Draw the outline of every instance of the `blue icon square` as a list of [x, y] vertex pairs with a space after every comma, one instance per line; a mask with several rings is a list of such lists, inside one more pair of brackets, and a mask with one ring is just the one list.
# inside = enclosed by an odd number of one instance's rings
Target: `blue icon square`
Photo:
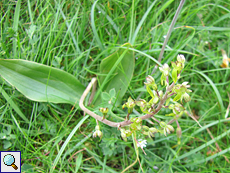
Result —
[[21, 173], [21, 151], [0, 151], [1, 160], [0, 161], [0, 173]]

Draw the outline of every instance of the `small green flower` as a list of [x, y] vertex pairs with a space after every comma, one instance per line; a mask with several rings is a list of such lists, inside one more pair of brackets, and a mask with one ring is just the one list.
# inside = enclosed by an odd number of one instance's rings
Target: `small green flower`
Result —
[[153, 128], [149, 128], [149, 133], [148, 135], [150, 138], [155, 136], [153, 135], [158, 132], [159, 132], [159, 130], [155, 128], [151, 127]]
[[153, 77], [149, 75], [146, 77], [146, 81], [148, 81], [143, 83], [148, 87], [152, 87], [153, 90], [157, 90], [157, 86]]
[[173, 110], [173, 114], [171, 115], [176, 116], [176, 118], [182, 117], [180, 116], [184, 113], [183, 112], [185, 109], [181, 104], [177, 103], [173, 104], [170, 104], [168, 108]]
[[120, 128], [122, 129], [120, 129], [121, 133], [121, 136], [123, 140], [127, 142], [127, 136], [125, 132], [125, 129]]
[[168, 132], [169, 135], [171, 131], [172, 133], [174, 130], [173, 126], [169, 125], [168, 125], [164, 122], [160, 122], [160, 126], [163, 128], [163, 132], [166, 137]]
[[176, 101], [181, 100], [181, 103], [183, 98], [185, 102], [187, 102], [191, 100], [190, 96], [187, 94], [190, 92], [192, 92], [192, 90], [187, 89], [191, 86], [186, 84], [188, 84], [188, 82], [184, 82], [181, 84], [179, 84], [174, 87], [173, 91], [177, 93], [177, 94], [173, 100]]
[[185, 60], [185, 58], [183, 54], [178, 54], [177, 57], [177, 61], [183, 64], [184, 64]]
[[99, 111], [103, 113], [103, 119], [104, 121], [105, 117], [107, 114], [109, 110], [107, 107], [105, 108], [99, 108]]
[[100, 128], [98, 124], [95, 128], [95, 132], [93, 134], [93, 138], [98, 137], [96, 136], [100, 137], [100, 140], [102, 138], [103, 134], [100, 130]]
[[148, 126], [142, 126], [143, 130], [143, 132], [141, 132], [145, 135], [148, 135], [149, 138], [155, 137], [154, 134], [158, 132], [159, 132], [159, 130], [153, 127], [149, 128]]
[[183, 98], [185, 102], [189, 102], [191, 99], [191, 97], [186, 93], [185, 92], [182, 96], [182, 97], [181, 101]]
[[103, 113], [103, 114], [107, 114], [109, 110], [107, 107], [105, 108], [99, 108], [99, 111]]
[[138, 117], [134, 118], [131, 118], [130, 121], [133, 122], [130, 126], [130, 130], [132, 131], [141, 130], [142, 126], [142, 119]]
[[171, 70], [168, 65], [168, 64], [165, 63], [162, 67], [159, 67], [159, 69], [162, 73], [164, 76], [168, 76], [170, 71], [171, 71]]
[[136, 104], [141, 107], [144, 108], [147, 106], [147, 101], [143, 100], [145, 99], [141, 99], [138, 101], [136, 101]]
[[170, 130], [166, 132], [170, 133], [171, 130], [173, 133], [174, 129], [173, 126], [169, 125], [167, 125], [167, 130]]
[[161, 67], [159, 67], [159, 69], [162, 73], [161, 78], [161, 84], [162, 86], [165, 82], [165, 86], [166, 85], [170, 84], [168, 82], [168, 78], [167, 80], [170, 70], [171, 72], [171, 70], [168, 65], [169, 64], [165, 64]]
[[123, 140], [127, 142], [127, 137], [131, 136], [132, 134], [133, 133], [129, 130], [123, 129], [125, 128], [120, 128], [121, 136]]
[[127, 101], [124, 105], [123, 103], [122, 109], [124, 109], [126, 106], [128, 109], [128, 113], [131, 114], [133, 110], [133, 109], [135, 106], [136, 105], [134, 101], [130, 96], [128, 99], [128, 103]]
[[163, 91], [161, 90], [158, 92], [159, 94], [161, 100], [163, 96]]
[[172, 75], [172, 77], [175, 84], [180, 77], [180, 73], [184, 67], [185, 60], [184, 55], [181, 54], [177, 56], [177, 60], [178, 61], [174, 62], [171, 63], [173, 68]]
[[157, 99], [159, 98], [157, 96], [156, 99], [154, 100], [155, 99], [152, 99], [148, 102], [143, 99], [141, 99], [138, 101], [136, 101], [136, 103], [140, 108], [143, 113], [147, 113], [148, 114], [153, 112], [154, 111], [156, 110], [151, 106], [154, 104], [153, 101], [157, 102], [159, 100], [156, 100]]

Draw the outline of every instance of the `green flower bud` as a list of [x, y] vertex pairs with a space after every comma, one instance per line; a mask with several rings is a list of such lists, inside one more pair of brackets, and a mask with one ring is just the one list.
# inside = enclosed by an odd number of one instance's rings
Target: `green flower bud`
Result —
[[129, 130], [123, 129], [125, 128], [120, 128], [121, 136], [123, 140], [127, 142], [127, 137], [131, 136], [132, 134], [133, 133]]
[[99, 125], [96, 125], [95, 129], [96, 131], [99, 130], [100, 130], [100, 129]]
[[147, 126], [142, 126], [144, 130], [147, 130], [147, 132], [150, 128]]
[[144, 82], [145, 85], [153, 88], [153, 90], [157, 90], [157, 84], [156, 86], [155, 81], [153, 77], [149, 75], [146, 77], [146, 81], [148, 82]]
[[159, 129], [153, 128], [149, 128], [149, 136], [150, 138], [155, 136], [154, 135], [154, 134], [160, 131], [157, 130]]
[[145, 135], [149, 135], [149, 131], [143, 131], [142, 133]]
[[185, 58], [184, 55], [180, 54], [178, 54], [177, 57], [177, 61], [181, 63], [184, 63], [185, 62]]
[[149, 139], [150, 138], [154, 137], [154, 134], [158, 132], [159, 132], [158, 129], [151, 127], [153, 128], [149, 128], [148, 126], [142, 126], [143, 129], [147, 131], [142, 131], [142, 134], [147, 135], [148, 135]]
[[159, 92], [160, 99], [162, 99], [163, 95], [163, 91], [161, 89]]
[[108, 113], [109, 109], [107, 107], [105, 108], [99, 108], [99, 111], [106, 115]]
[[166, 137], [168, 132], [168, 134], [169, 134], [174, 131], [174, 128], [170, 125], [168, 125], [164, 122], [160, 122], [160, 126], [163, 128], [163, 132]]
[[152, 99], [151, 100], [150, 102], [154, 104], [156, 104], [159, 100], [158, 96], [154, 95], [156, 96]]
[[121, 136], [123, 140], [127, 142], [127, 136], [124, 129], [120, 129], [121, 133]]
[[100, 130], [100, 128], [98, 124], [95, 128], [95, 132], [93, 134], [93, 138], [98, 137], [96, 136], [100, 137], [100, 140], [102, 138], [103, 134]]
[[177, 127], [176, 131], [178, 139], [179, 138], [183, 137], [182, 136], [182, 131], [180, 127]]
[[130, 96], [128, 99], [129, 108], [133, 108], [135, 106], [135, 102], [134, 101]]
[[165, 64], [161, 67], [159, 67], [159, 69], [162, 73], [161, 78], [161, 84], [162, 86], [165, 82], [165, 85], [168, 85], [169, 84], [167, 78], [165, 77], [168, 77], [169, 73], [171, 70], [168, 65], [169, 64]]
[[177, 69], [177, 65], [176, 62], [171, 62], [172, 67], [175, 69]]
[[147, 76], [149, 77], [146, 77], [147, 82], [143, 84], [149, 85], [154, 84], [155, 84], [155, 81], [153, 77], [149, 75]]
[[188, 83], [189, 82], [184, 82], [181, 84], [176, 85], [173, 89], [173, 91], [177, 93], [177, 94], [173, 100], [176, 101], [184, 99], [186, 103], [187, 102], [191, 100], [191, 99], [189, 95], [186, 93], [193, 92], [187, 88], [191, 87], [189, 86], [191, 85], [187, 85]]
[[138, 100], [140, 101], [136, 101], [136, 104], [139, 106], [144, 108], [145, 106], [146, 108], [147, 102], [143, 99]]
[[127, 104], [125, 104], [127, 103], [123, 104], [122, 108], [123, 110], [126, 106], [127, 108]]
[[170, 134], [170, 130], [167, 128], [165, 128], [165, 134], [164, 132], [165, 136], [167, 136], [166, 133], [166, 131], [169, 135]]
[[182, 99], [183, 98], [185, 102], [189, 102], [191, 99], [191, 97], [186, 93], [182, 95]]
[[184, 65], [180, 62], [177, 61], [176, 66], [177, 64], [177, 68], [175, 68], [179, 71], [181, 71], [184, 67]]
[[177, 135], [178, 145], [182, 144], [181, 143], [182, 131], [180, 127], [177, 127], [176, 131]]
[[142, 119], [138, 117], [134, 118], [131, 118], [130, 121], [133, 122], [130, 126], [130, 129], [133, 130], [141, 130], [142, 128], [141, 123], [142, 125]]
[[159, 67], [159, 69], [162, 73], [164, 76], [168, 76], [170, 71], [171, 71], [171, 70], [168, 65], [168, 64], [165, 63], [162, 67]]
[[[177, 103], [176, 103], [172, 109], [173, 109], [173, 113], [177, 115], [180, 115], [178, 114], [183, 113], [184, 109], [185, 110], [183, 106], [181, 104]], [[170, 109], [170, 108], [169, 107], [169, 109]]]
[[107, 114], [109, 110], [107, 107], [105, 108], [99, 108], [99, 111], [103, 113], [103, 118], [102, 118], [104, 121], [106, 114], [107, 116]]
[[140, 108], [143, 113], [147, 113], [148, 114], [154, 111], [154, 107], [152, 110], [153, 99], [152, 99], [148, 102], [147, 102], [143, 99], [138, 100], [140, 101], [136, 101], [136, 103], [139, 107], [140, 105]]
[[98, 137], [102, 138], [103, 134], [101, 131], [98, 131], [97, 133]]
[[172, 78], [174, 83], [176, 83], [178, 79], [178, 72], [176, 68], [174, 68], [172, 72]]
[[161, 120], [160, 125], [163, 129], [164, 128], [168, 125], [164, 122], [162, 121]]
[[126, 106], [128, 108], [128, 112], [129, 114], [132, 113], [133, 109], [136, 104], [132, 98], [130, 96], [128, 99], [128, 103], [127, 101], [124, 105], [123, 103], [122, 109], [124, 109]]
[[170, 109], [174, 109], [175, 105], [174, 104], [170, 104], [168, 108]]
[[152, 133], [157, 133], [158, 131], [158, 129], [151, 127], [153, 128], [149, 128], [149, 131]]
[[177, 61], [175, 62], [171, 62], [173, 68], [172, 75], [172, 77], [175, 84], [180, 77], [180, 73], [181, 71], [184, 67], [184, 65], [185, 59], [183, 55], [178, 55], [177, 57]]
[[[172, 132], [174, 132], [174, 130], [173, 126], [169, 125], [167, 125], [167, 129]], [[170, 132], [169, 131], [169, 133], [170, 133]]]

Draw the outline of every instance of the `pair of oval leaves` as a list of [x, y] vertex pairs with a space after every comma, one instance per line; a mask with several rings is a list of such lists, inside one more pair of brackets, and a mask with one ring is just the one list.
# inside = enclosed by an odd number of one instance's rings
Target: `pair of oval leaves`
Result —
[[[41, 102], [64, 103], [69, 103], [73, 105], [78, 102], [85, 88], [74, 76], [62, 70], [41, 64], [25, 60], [17, 59], [0, 59], [0, 75], [9, 83], [13, 86], [25, 96], [31, 100]], [[119, 95], [118, 102], [120, 102], [126, 91], [132, 78], [135, 64], [134, 53], [133, 51], [129, 49], [131, 45], [127, 43], [120, 47], [117, 51], [101, 61], [100, 68], [100, 72], [99, 81], [100, 89], [96, 96], [103, 92], [109, 92], [111, 88], [115, 88], [117, 94], [120, 89]], [[100, 96], [96, 102], [96, 103], [100, 100]]]

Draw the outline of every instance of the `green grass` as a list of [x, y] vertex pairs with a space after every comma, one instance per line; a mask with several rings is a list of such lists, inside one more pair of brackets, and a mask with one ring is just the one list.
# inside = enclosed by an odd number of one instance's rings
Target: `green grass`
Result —
[[[136, 99], [143, 90], [145, 77], [151, 73], [159, 56], [164, 40], [180, 1], [134, 1], [129, 0], [121, 1], [85, 1], [56, 0], [44, 1], [22, 0], [14, 1], [2, 0], [0, 4], [0, 59], [25, 59], [62, 69], [75, 76], [86, 87], [93, 76], [99, 75], [99, 66], [102, 59], [113, 53], [118, 47], [128, 42], [132, 44], [136, 59], [134, 74], [124, 100], [131, 96]], [[191, 94], [192, 100], [186, 105], [186, 109], [198, 117], [202, 128], [195, 122], [187, 116], [183, 116], [179, 121], [183, 132], [182, 145], [177, 147], [177, 138], [175, 133], [167, 136], [157, 135], [153, 141], [149, 140], [145, 149], [146, 155], [140, 150], [140, 159], [143, 169], [146, 173], [159, 172], [167, 173], [178, 172], [229, 172], [230, 148], [230, 137], [229, 120], [224, 119], [229, 102], [228, 93], [230, 93], [230, 68], [220, 68], [222, 61], [221, 49], [224, 49], [230, 56], [230, 1], [216, 0], [202, 0], [200, 1], [186, 1], [183, 7], [167, 44], [161, 64], [170, 62], [175, 60], [178, 53], [185, 55], [187, 61], [180, 82], [188, 81], [193, 91]], [[0, 134], [5, 129], [11, 128], [10, 134], [14, 134], [17, 138], [5, 139], [0, 138], [0, 150], [20, 150], [22, 154], [22, 172], [120, 172], [135, 161], [135, 152], [131, 139], [127, 142], [122, 141], [118, 130], [102, 124], [103, 137], [101, 141], [97, 138], [90, 138], [96, 124], [95, 119], [85, 116], [77, 105], [73, 110], [71, 105], [33, 102], [27, 99], [23, 95], [1, 78], [0, 115]], [[138, 162], [134, 167], [130, 168], [127, 172], [142, 172]], [[152, 76], [160, 83], [160, 74], [158, 70]], [[160, 119], [167, 119], [162, 111], [155, 116]], [[120, 114], [124, 113], [120, 106], [115, 110]], [[217, 153], [216, 142], [223, 151]], [[145, 92], [140, 98], [148, 97]], [[208, 127], [213, 137], [206, 131]], [[7, 143], [11, 147], [4, 148]]]

